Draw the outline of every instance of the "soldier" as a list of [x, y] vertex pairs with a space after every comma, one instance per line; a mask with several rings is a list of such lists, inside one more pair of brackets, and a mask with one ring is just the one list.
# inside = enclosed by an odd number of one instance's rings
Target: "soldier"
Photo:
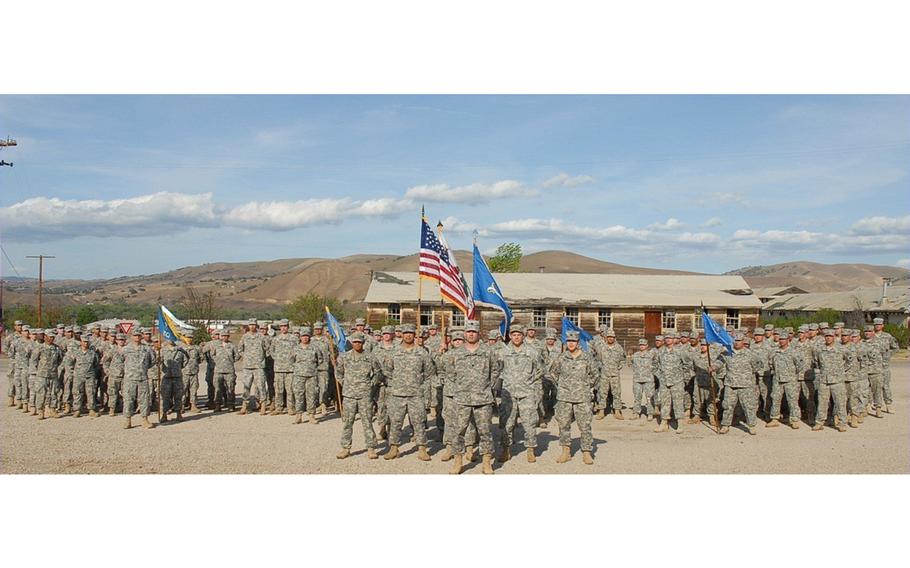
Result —
[[511, 458], [511, 448], [515, 426], [520, 416], [525, 434], [525, 441], [528, 463], [536, 463], [537, 436], [536, 427], [539, 421], [538, 403], [543, 373], [541, 366], [542, 362], [540, 352], [532, 346], [524, 345], [524, 328], [520, 325], [513, 325], [509, 331], [510, 343], [496, 353], [493, 369], [494, 390], [501, 393], [501, 403], [499, 407], [499, 420], [501, 427], [501, 453], [497, 461], [504, 463]]
[[765, 427], [776, 427], [780, 424], [781, 412], [781, 399], [785, 395], [789, 412], [789, 423], [792, 429], [798, 429], [801, 418], [801, 413], [799, 405], [800, 383], [799, 378], [804, 367], [801, 350], [791, 347], [789, 334], [779, 335], [779, 348], [773, 352], [771, 363], [771, 369], [773, 377], [771, 396], [770, 420]]
[[[660, 414], [660, 396], [659, 398], [660, 380], [657, 370], [656, 365], [652, 364], [652, 368], [654, 375], [654, 390], [652, 396], [652, 406], [654, 409], [654, 418], [658, 417]], [[655, 359], [660, 352], [665, 348], [665, 337], [662, 335], [655, 335], [655, 346], [653, 350], [653, 356]]]
[[801, 397], [803, 401], [801, 408], [805, 410], [800, 414], [809, 422], [814, 422], [814, 418], [816, 411], [816, 391], [813, 366], [814, 362], [814, 348], [812, 343], [810, 330], [808, 325], [804, 324], [799, 327], [799, 339], [793, 347], [800, 353], [801, 366], [797, 375], [798, 379]]
[[150, 347], [142, 342], [142, 336], [138, 330], [133, 332], [132, 343], [123, 347], [121, 351], [123, 358], [124, 370], [123, 393], [123, 411], [125, 419], [124, 428], [129, 429], [131, 425], [131, 419], [134, 403], [138, 403], [138, 410], [145, 428], [150, 428], [154, 426], [148, 421], [149, 411], [149, 393], [148, 370], [155, 363], [155, 358]]
[[653, 431], [658, 432], [666, 432], [670, 430], [671, 411], [677, 422], [676, 434], [680, 434], [683, 428], [681, 419], [686, 416], [685, 405], [685, 385], [693, 369], [693, 362], [685, 350], [676, 348], [676, 336], [674, 332], [670, 332], [664, 339], [665, 347], [656, 354], [653, 366], [659, 379], [660, 386], [658, 395], [661, 402], [661, 421]]
[[299, 339], [289, 332], [289, 322], [285, 318], [278, 322], [279, 332], [271, 341], [271, 355], [274, 365], [275, 407], [270, 414], [275, 415], [283, 414], [286, 408], [288, 413], [293, 416], [296, 412], [293, 383], [293, 365], [291, 361], [291, 354], [296, 349]]
[[195, 414], [200, 412], [197, 402], [198, 378], [200, 367], [203, 357], [201, 347], [195, 344], [192, 337], [187, 337], [185, 344], [181, 346], [186, 358], [186, 363], [182, 370], [182, 379], [184, 403], [184, 408]]
[[734, 348], [732, 354], [723, 353], [724, 371], [723, 413], [720, 434], [725, 434], [729, 431], [737, 405], [741, 407], [746, 419], [748, 434], [757, 435], [755, 428], [756, 422], [757, 393], [755, 376], [761, 368], [759, 363], [749, 349], [744, 346], [744, 335], [738, 332], [734, 336]]
[[555, 328], [546, 328], [545, 335], [545, 340], [541, 352], [543, 357], [542, 372], [543, 373], [541, 399], [539, 404], [540, 428], [548, 428], [548, 419], [553, 416], [555, 404], [556, 387], [549, 375], [550, 364], [562, 350], [562, 343], [558, 340]]
[[318, 406], [317, 391], [317, 374], [319, 366], [323, 361], [323, 351], [311, 341], [312, 333], [310, 327], [300, 327], [300, 341], [288, 355], [293, 371], [293, 386], [296, 408], [294, 424], [304, 423], [304, 410], [308, 411], [310, 420], [313, 424], [317, 423], [316, 411]]
[[317, 369], [317, 399], [319, 407], [319, 412], [322, 416], [327, 413], [327, 405], [333, 397], [332, 395], [330, 381], [330, 363], [332, 360], [332, 349], [327, 334], [324, 333], [324, 324], [321, 322], [315, 322], [313, 326], [312, 344], [322, 351], [322, 357], [320, 365]]
[[896, 339], [890, 334], [884, 330], [884, 322], [883, 318], [878, 317], [873, 319], [875, 339], [878, 341], [883, 354], [882, 388], [884, 403], [884, 411], [889, 414], [892, 413], [891, 406], [893, 403], [891, 384], [891, 368], [890, 361], [893, 353], [899, 349], [899, 345]]
[[613, 416], [618, 420], [623, 420], [622, 409], [620, 373], [626, 358], [625, 350], [615, 341], [615, 332], [605, 326], [601, 326], [601, 335], [591, 342], [591, 353], [600, 368], [597, 392], [597, 420], [603, 419], [608, 403], [608, 397], [612, 395]]
[[119, 402], [122, 404], [122, 398], [121, 393], [124, 375], [124, 362], [123, 349], [126, 343], [126, 335], [119, 332], [116, 336], [116, 347], [108, 350], [104, 357], [107, 358], [108, 366], [108, 381], [107, 390], [108, 412], [109, 416], [114, 416]]
[[484, 474], [493, 474], [492, 460], [493, 454], [492, 424], [493, 404], [493, 376], [494, 354], [492, 348], [479, 342], [480, 324], [474, 320], [467, 320], [464, 329], [465, 344], [452, 353], [451, 372], [454, 377], [454, 402], [456, 406], [456, 418], [457, 428], [452, 439], [455, 451], [454, 460], [450, 473], [461, 474], [465, 458], [469, 462], [473, 461], [473, 447], [466, 448], [465, 443], [471, 440], [468, 431], [472, 424], [478, 434]]
[[20, 321], [18, 325], [14, 326], [17, 330], [17, 334], [10, 342], [10, 350], [8, 353], [10, 360], [10, 369], [12, 372], [12, 379], [11, 384], [14, 386], [15, 406], [16, 410], [28, 409], [28, 398], [27, 394], [28, 386], [27, 382], [28, 374], [28, 355], [30, 342], [28, 338], [28, 327]]
[[209, 350], [213, 363], [214, 387], [214, 411], [218, 412], [227, 407], [233, 412], [235, 408], [235, 392], [236, 372], [235, 363], [241, 360], [242, 356], [237, 348], [230, 340], [230, 329], [224, 328], [219, 333], [219, 343], [209, 346]]
[[825, 345], [815, 350], [815, 362], [818, 369], [818, 411], [812, 431], [821, 431], [827, 418], [829, 400], [834, 399], [835, 426], [839, 432], [845, 432], [847, 420], [846, 411], [845, 367], [847, 357], [843, 350], [835, 345], [835, 334], [833, 329], [828, 328], [823, 332]]
[[[374, 399], [376, 406], [376, 417], [379, 427], [379, 431], [377, 437], [379, 441], [387, 440], [389, 420], [387, 401], [387, 389], [384, 376], [374, 390]], [[387, 325], [382, 327], [382, 340], [378, 346], [384, 352], [379, 356], [380, 364], [384, 359], [385, 353], [391, 350], [395, 347], [393, 326]]]
[[835, 326], [835, 335], [840, 328], [840, 343], [845, 355], [845, 393], [849, 426], [857, 429], [862, 419], [862, 414], [864, 407], [861, 394], [862, 390], [860, 381], [861, 369], [861, 360], [859, 350], [852, 340], [852, 330], [843, 327], [838, 328], [839, 321]]
[[212, 334], [212, 339], [204, 344], [202, 348], [202, 354], [205, 359], [206, 366], [205, 375], [205, 379], [207, 390], [207, 406], [210, 410], [214, 410], [215, 406], [215, 371], [214, 350], [220, 343], [220, 332], [216, 332]]
[[3, 342], [2, 351], [6, 353], [11, 363], [8, 370], [8, 402], [7, 406], [11, 407], [15, 406], [16, 392], [15, 366], [12, 362], [15, 356], [15, 348], [22, 325], [21, 320], [15, 320], [12, 332], [7, 332], [3, 334]]
[[63, 337], [56, 341], [61, 348], [64, 355], [64, 360], [60, 367], [63, 388], [61, 392], [61, 396], [58, 402], [58, 406], [63, 405], [63, 411], [64, 415], [69, 415], [72, 408], [73, 367], [76, 360], [66, 357], [70, 352], [74, 352], [78, 350], [80, 346], [80, 341], [74, 338], [74, 330], [72, 326], [65, 326]]
[[71, 368], [70, 377], [72, 384], [73, 404], [74, 418], [80, 418], [84, 396], [86, 400], [89, 416], [97, 418], [95, 394], [95, 384], [96, 370], [100, 362], [99, 353], [90, 347], [88, 337], [83, 337], [79, 343], [79, 347], [75, 349], [71, 348], [67, 350], [64, 364]]
[[335, 378], [342, 386], [342, 395], [343, 399], [342, 410], [343, 427], [341, 441], [341, 450], [336, 456], [339, 460], [349, 457], [352, 443], [353, 424], [358, 413], [360, 414], [369, 459], [377, 459], [375, 435], [372, 424], [372, 406], [371, 395], [373, 387], [378, 381], [381, 375], [381, 367], [377, 359], [364, 350], [365, 336], [360, 332], [354, 332], [350, 338], [352, 349], [338, 355]]
[[240, 378], [243, 388], [243, 396], [240, 414], [245, 415], [249, 412], [251, 390], [254, 383], [256, 385], [260, 415], [265, 415], [268, 404], [268, 387], [265, 372], [267, 349], [267, 345], [264, 337], [258, 333], [258, 323], [252, 320], [248, 324], [248, 330], [241, 338], [238, 351], [242, 357], [242, 367]]
[[873, 413], [876, 417], [881, 418], [882, 406], [884, 405], [883, 386], [884, 362], [884, 353], [874, 331], [874, 326], [865, 326], [865, 339], [860, 348], [861, 366], [869, 381], [873, 408]]
[[579, 348], [579, 332], [569, 330], [566, 334], [566, 348], [551, 364], [550, 373], [557, 387], [555, 415], [559, 428], [559, 441], [562, 452], [556, 463], [565, 463], [571, 460], [571, 425], [573, 418], [580, 429], [583, 462], [587, 465], [593, 465], [592, 404], [593, 390], [599, 379], [599, 373], [597, 364], [593, 357]]
[[39, 384], [39, 380], [37, 369], [40, 354], [43, 349], [44, 341], [44, 329], [35, 329], [30, 331], [29, 335], [32, 342], [28, 350], [28, 389], [30, 406], [32, 410], [30, 415], [38, 416], [39, 405], [43, 417], [45, 404], [44, 397], [46, 393], [46, 388], [42, 388], [42, 394], [40, 400], [38, 396]]
[[399, 454], [400, 436], [406, 413], [412, 426], [418, 450], [417, 458], [423, 461], [431, 461], [426, 447], [427, 443], [425, 428], [426, 411], [421, 392], [424, 383], [427, 379], [432, 366], [427, 352], [415, 344], [415, 330], [413, 324], [404, 324], [402, 328], [402, 343], [386, 353], [382, 365], [388, 391], [388, 409], [390, 417], [389, 450], [384, 459], [388, 460], [397, 458]]
[[633, 413], [632, 420], [638, 419], [643, 408], [648, 421], [653, 420], [653, 407], [652, 403], [654, 387], [654, 378], [653, 361], [655, 352], [649, 349], [647, 339], [638, 339], [638, 350], [632, 357], [633, 385]]
[[756, 333], [750, 351], [755, 359], [757, 371], [756, 370], [758, 405], [758, 413], [767, 418], [770, 413], [770, 392], [772, 384], [771, 362], [772, 350], [770, 347], [770, 341], [766, 343], [764, 334], [760, 333]]
[[721, 392], [722, 386], [721, 380], [724, 367], [721, 357], [721, 348], [712, 352], [706, 340], [702, 338], [699, 342], [699, 348], [698, 352], [690, 354], [694, 368], [693, 391], [693, 411], [688, 423], [699, 424], [704, 415], [712, 426], [716, 425], [715, 418], [717, 392]]
[[[452, 330], [452, 340], [450, 348], [440, 355], [440, 363], [437, 371], [441, 379], [443, 427], [443, 436], [442, 441], [445, 446], [445, 450], [441, 457], [441, 461], [449, 461], [454, 458], [455, 452], [454, 448], [459, 445], [454, 441], [458, 428], [458, 406], [454, 399], [456, 374], [454, 365], [457, 352], [464, 344], [464, 330]], [[469, 423], [463, 443], [472, 448], [477, 444], [477, 430], [473, 423]]]
[[182, 399], [185, 389], [183, 379], [183, 371], [187, 364], [188, 357], [183, 348], [176, 345], [174, 341], [167, 340], [160, 351], [161, 369], [161, 390], [162, 404], [161, 423], [168, 422], [168, 413], [175, 410], [177, 422], [182, 420], [183, 403]]
[[59, 366], [63, 358], [62, 350], [54, 343], [56, 336], [54, 329], [46, 329], [44, 335], [44, 344], [40, 346], [36, 354], [36, 405], [41, 405], [41, 411], [38, 415], [40, 421], [46, 417], [46, 408], [49, 412], [47, 414], [56, 418], [60, 417], [57, 406], [57, 401], [53, 390], [58, 376]]

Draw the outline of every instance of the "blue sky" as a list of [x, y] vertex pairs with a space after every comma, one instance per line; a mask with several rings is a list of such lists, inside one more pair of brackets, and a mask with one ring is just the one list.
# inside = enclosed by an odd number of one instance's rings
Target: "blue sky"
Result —
[[[623, 264], [721, 272], [742, 266], [797, 260], [910, 265], [910, 97], [880, 96], [0, 96], [0, 136], [17, 138], [19, 147], [0, 150], [0, 157], [16, 166], [0, 169], [0, 229], [4, 248], [23, 277], [38, 272], [26, 254], [57, 255], [48, 265], [48, 277], [106, 277], [157, 272], [200, 263], [373, 253], [409, 254], [417, 251], [419, 206], [425, 205], [431, 221], [444, 220], [452, 246], [469, 249], [472, 230], [479, 231], [482, 251], [513, 240], [528, 250], [564, 249]], [[4, 259], [3, 274], [14, 273]]]

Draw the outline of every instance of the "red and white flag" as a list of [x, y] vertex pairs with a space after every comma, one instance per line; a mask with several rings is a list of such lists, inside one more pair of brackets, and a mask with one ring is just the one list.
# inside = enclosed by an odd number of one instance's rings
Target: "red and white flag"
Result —
[[465, 282], [458, 267], [448, 249], [432, 230], [428, 224], [425, 217], [422, 217], [419, 272], [420, 277], [435, 280], [439, 283], [440, 294], [452, 303], [470, 318], [473, 316], [473, 304], [467, 291]]

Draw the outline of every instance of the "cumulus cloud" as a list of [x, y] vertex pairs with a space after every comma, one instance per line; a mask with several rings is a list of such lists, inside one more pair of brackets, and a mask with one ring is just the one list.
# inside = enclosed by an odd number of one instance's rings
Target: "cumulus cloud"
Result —
[[417, 201], [446, 203], [481, 204], [500, 199], [519, 197], [530, 197], [537, 196], [538, 192], [515, 180], [504, 180], [489, 184], [477, 183], [453, 187], [447, 184], [420, 185], [409, 188], [405, 193], [405, 198]]
[[312, 199], [295, 201], [251, 202], [234, 208], [226, 212], [223, 219], [225, 225], [256, 230], [275, 230], [279, 231], [296, 229], [316, 225], [333, 224], [338, 223], [349, 217], [394, 217], [407, 210], [415, 208], [415, 204], [409, 200], [402, 200], [387, 198], [360, 201], [347, 198], [337, 199]]
[[899, 267], [906, 268], [910, 268], [910, 258], [903, 258], [905, 259], [900, 259], [896, 261], [895, 265]]
[[700, 226], [703, 228], [711, 228], [719, 226], [723, 224], [722, 220], [718, 217], [712, 217], [706, 221]]
[[584, 175], [570, 176], [569, 174], [562, 172], [544, 181], [542, 184], [543, 188], [564, 187], [573, 188], [593, 182], [594, 178], [589, 175]]
[[902, 217], [887, 217], [879, 216], [863, 218], [852, 225], [851, 233], [855, 235], [873, 235], [896, 234], [906, 234], [910, 233], [910, 214]]
[[668, 231], [679, 230], [685, 227], [685, 224], [681, 222], [675, 218], [669, 218], [666, 222], [662, 223], [654, 223], [648, 226], [648, 229], [659, 231]]

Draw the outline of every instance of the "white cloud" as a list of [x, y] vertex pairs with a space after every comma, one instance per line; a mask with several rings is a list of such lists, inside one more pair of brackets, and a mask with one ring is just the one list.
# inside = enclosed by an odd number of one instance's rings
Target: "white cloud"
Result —
[[460, 203], [470, 205], [487, 203], [493, 200], [518, 197], [532, 197], [537, 196], [538, 192], [515, 180], [504, 180], [489, 184], [477, 183], [453, 187], [447, 184], [420, 185], [409, 188], [405, 193], [405, 198], [420, 202]]
[[724, 223], [719, 217], [712, 217], [706, 221], [700, 226], [703, 228], [710, 228], [720, 226]]
[[910, 268], [910, 258], [903, 258], [905, 259], [900, 259], [896, 261], [895, 265], [899, 267], [906, 268]]
[[348, 217], [393, 217], [409, 209], [413, 209], [416, 205], [409, 200], [399, 200], [387, 198], [360, 201], [347, 198], [337, 199], [314, 199], [294, 201], [252, 202], [236, 207], [225, 213], [223, 220], [225, 225], [255, 230], [291, 230], [310, 226], [339, 223]]
[[886, 217], [880, 216], [863, 218], [852, 225], [851, 233], [855, 235], [874, 235], [897, 234], [906, 234], [910, 233], [910, 214], [903, 217]]
[[675, 218], [669, 218], [666, 222], [662, 223], [655, 223], [648, 226], [648, 229], [659, 231], [670, 231], [679, 230], [685, 227], [685, 224], [681, 222]]
[[544, 181], [541, 185], [545, 188], [558, 187], [565, 187], [572, 188], [591, 183], [595, 179], [589, 175], [583, 175], [571, 176], [568, 174], [563, 172]]

